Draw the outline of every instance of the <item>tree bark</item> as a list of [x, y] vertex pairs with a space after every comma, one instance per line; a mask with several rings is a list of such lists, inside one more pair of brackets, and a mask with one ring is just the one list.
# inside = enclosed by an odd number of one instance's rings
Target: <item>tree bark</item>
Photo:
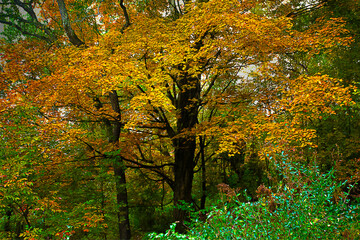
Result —
[[201, 161], [202, 179], [202, 186], [201, 184], [202, 194], [200, 204], [200, 208], [201, 210], [205, 209], [206, 197], [207, 197], [206, 182], [206, 173], [205, 154], [205, 137], [199, 137], [200, 143], [199, 142], [200, 146]]
[[188, 212], [182, 208], [177, 207], [183, 204], [190, 204], [192, 200], [191, 191], [192, 193], [192, 184], [194, 172], [194, 160], [196, 145], [196, 136], [190, 132], [192, 128], [194, 128], [197, 122], [198, 112], [198, 103], [200, 95], [200, 84], [197, 78], [190, 77], [185, 75], [180, 78], [179, 84], [181, 89], [180, 90], [176, 104], [176, 107], [178, 111], [177, 126], [177, 135], [173, 140], [173, 144], [175, 148], [175, 159], [174, 174], [175, 178], [174, 189], [174, 204], [176, 208], [174, 209], [175, 220], [178, 222], [176, 230], [182, 233], [185, 229], [184, 223], [189, 217]]
[[84, 42], [80, 40], [73, 30], [71, 26], [70, 21], [65, 4], [63, 0], [57, 0], [58, 5], [61, 16], [62, 21], [64, 29], [69, 39], [72, 44], [78, 47], [84, 44]]
[[[114, 171], [114, 175], [116, 188], [116, 196], [118, 208], [117, 212], [118, 220], [119, 236], [121, 240], [131, 238], [128, 203], [126, 182], [125, 165], [121, 157], [117, 157], [114, 161], [113, 167]], [[111, 104], [113, 110], [117, 113], [116, 120], [113, 124], [112, 136], [109, 136], [109, 141], [114, 144], [115, 147], [118, 147], [119, 140], [122, 126], [121, 121], [121, 111], [119, 105], [118, 97], [117, 92], [114, 90], [109, 93], [109, 97]]]
[[130, 225], [129, 218], [129, 213], [127, 193], [126, 182], [126, 177], [125, 173], [124, 164], [122, 160], [116, 158], [116, 162], [114, 164], [114, 173], [116, 188], [116, 196], [118, 208], [118, 210], [117, 214], [118, 220], [119, 236], [121, 240], [126, 239], [130, 239], [131, 237]]

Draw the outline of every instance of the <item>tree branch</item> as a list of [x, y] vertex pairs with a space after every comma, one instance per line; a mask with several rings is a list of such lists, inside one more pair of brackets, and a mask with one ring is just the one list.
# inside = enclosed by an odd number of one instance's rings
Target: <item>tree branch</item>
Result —
[[46, 41], [50, 41], [49, 38], [47, 38], [38, 34], [32, 33], [25, 30], [23, 28], [16, 24], [12, 22], [1, 20], [0, 19], [0, 23], [8, 25], [15, 28], [21, 32], [22, 34], [38, 38]]
[[126, 21], [124, 25], [123, 26], [121, 31], [123, 32], [126, 28], [130, 26], [131, 22], [130, 24], [130, 19], [126, 8], [124, 4], [123, 5], [123, 0], [120, 0], [120, 6], [122, 9], [124, 14], [125, 20]]
[[63, 0], [57, 0], [58, 5], [61, 16], [62, 21], [64, 29], [69, 39], [72, 44], [78, 47], [85, 44], [82, 40], [80, 40], [73, 30], [71, 26], [69, 17], [65, 4]]

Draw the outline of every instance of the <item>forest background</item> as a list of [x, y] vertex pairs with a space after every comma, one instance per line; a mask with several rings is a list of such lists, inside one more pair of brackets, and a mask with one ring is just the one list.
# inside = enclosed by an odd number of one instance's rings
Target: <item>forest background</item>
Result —
[[[280, 201], [275, 197], [286, 196], [286, 189], [291, 189], [289, 196], [303, 196], [311, 184], [321, 183], [318, 192], [334, 205], [344, 202], [348, 206], [358, 203], [360, 188], [356, 184], [360, 178], [359, 111], [359, 97], [360, 51], [359, 47], [360, 3], [355, 0], [226, 0], [120, 0], [115, 2], [106, 0], [3, 0], [0, 4], [0, 21], [4, 26], [0, 42], [0, 238], [6, 239], [138, 239], [150, 232], [167, 232], [163, 239], [184, 237], [167, 228], [176, 221], [176, 232], [189, 232], [191, 221], [211, 222], [212, 207], [233, 208], [244, 203], [263, 202], [265, 212], [280, 212]], [[359, 233], [356, 221], [336, 227], [330, 234], [354, 239]], [[322, 217], [312, 215], [311, 225], [325, 223], [324, 227], [348, 218], [342, 213], [329, 217], [321, 210]], [[226, 210], [218, 230], [228, 224], [230, 210]], [[330, 182], [320, 180], [331, 175]], [[336, 187], [326, 195], [333, 183]]]

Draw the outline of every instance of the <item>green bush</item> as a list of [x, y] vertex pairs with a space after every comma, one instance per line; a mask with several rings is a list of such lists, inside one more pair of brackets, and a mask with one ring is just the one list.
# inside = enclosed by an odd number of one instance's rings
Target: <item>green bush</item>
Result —
[[238, 195], [233, 195], [234, 191], [228, 188], [223, 191], [232, 200], [224, 199], [221, 206], [213, 207], [207, 216], [206, 222], [194, 218], [186, 234], [179, 234], [175, 232], [175, 224], [173, 224], [167, 232], [159, 234], [153, 233], [148, 235], [148, 239], [273, 239], [360, 239], [360, 225], [358, 221], [359, 205], [351, 205], [347, 199], [347, 194], [340, 193], [340, 187], [345, 183], [337, 184], [334, 180], [334, 170], [322, 175], [316, 167], [304, 167], [299, 164], [289, 164], [285, 162], [278, 166], [281, 171], [282, 182], [274, 190], [261, 185], [257, 191], [259, 198], [258, 202], [238, 202]]

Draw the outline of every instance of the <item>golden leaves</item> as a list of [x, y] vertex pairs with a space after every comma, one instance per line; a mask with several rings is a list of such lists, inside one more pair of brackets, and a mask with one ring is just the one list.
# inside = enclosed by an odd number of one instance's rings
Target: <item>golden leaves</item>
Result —
[[[320, 21], [311, 28], [301, 32], [292, 29], [291, 19], [284, 17], [271, 17], [252, 9], [259, 1], [216, 0], [205, 3], [195, 3], [188, 7], [186, 14], [175, 21], [139, 12], [132, 14], [132, 25], [125, 30], [121, 30], [123, 18], [118, 14], [119, 4], [108, 1], [91, 5], [91, 11], [99, 11], [98, 23], [102, 32], [101, 37], [96, 37], [90, 29], [91, 22], [78, 23], [78, 30], [83, 29], [83, 35], [88, 47], [82, 49], [65, 46], [48, 50], [23, 43], [16, 46], [3, 46], [8, 54], [5, 59], [13, 59], [7, 63], [1, 76], [12, 82], [29, 79], [30, 74], [36, 81], [31, 82], [26, 90], [29, 103], [39, 107], [49, 120], [41, 123], [43, 130], [54, 137], [60, 128], [67, 134], [59, 135], [57, 139], [74, 143], [79, 136], [86, 135], [76, 121], [101, 122], [106, 120], [112, 123], [118, 120], [109, 102], [108, 93], [115, 90], [119, 97], [122, 123], [126, 123], [130, 136], [133, 129], [155, 129], [164, 132], [164, 126], [175, 129], [179, 115], [174, 106], [179, 94], [194, 88], [191, 84], [179, 84], [180, 80], [190, 78], [199, 81], [201, 92], [187, 107], [201, 108], [199, 116], [203, 117], [197, 127], [178, 134], [188, 134], [214, 136], [218, 144], [218, 152], [236, 153], [241, 142], [260, 141], [263, 147], [263, 152], [284, 150], [284, 146], [295, 145], [299, 147], [312, 146], [311, 140], [316, 136], [313, 130], [304, 128], [304, 122], [335, 113], [335, 108], [351, 104], [350, 89], [342, 87], [339, 81], [326, 76], [302, 76], [295, 79], [283, 73], [280, 65], [276, 63], [282, 55], [300, 52], [308, 52], [310, 57], [317, 52], [331, 48], [339, 44], [347, 45], [352, 39], [340, 37], [345, 33], [343, 20]], [[45, 7], [56, 21], [59, 17], [51, 3], [46, 2]], [[251, 77], [247, 68], [259, 72]]]
[[287, 85], [282, 87], [281, 91], [283, 95], [282, 99], [279, 100], [279, 105], [284, 110], [288, 111], [293, 115], [294, 121], [299, 121], [300, 119], [319, 118], [323, 115], [331, 114], [335, 114], [334, 110], [336, 106], [342, 106], [352, 104], [352, 101], [350, 92], [352, 88], [350, 87], [343, 87], [340, 83], [341, 80], [333, 79], [326, 75], [316, 75], [314, 76], [301, 76], [291, 82]]

